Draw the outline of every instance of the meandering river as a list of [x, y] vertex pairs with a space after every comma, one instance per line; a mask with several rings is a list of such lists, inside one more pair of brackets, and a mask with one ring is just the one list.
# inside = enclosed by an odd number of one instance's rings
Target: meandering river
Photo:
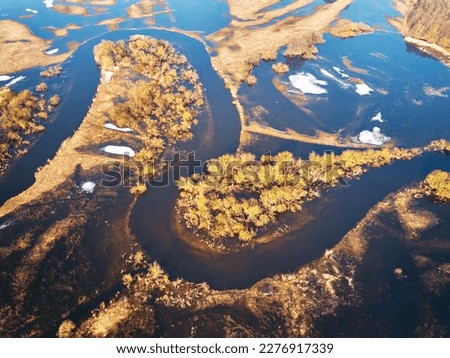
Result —
[[[132, 212], [130, 226], [138, 241], [151, 257], [160, 263], [172, 278], [181, 277], [194, 282], [207, 282], [216, 289], [247, 287], [270, 275], [292, 271], [322, 255], [325, 250], [331, 248], [360, 220], [371, 207], [390, 193], [421, 180], [432, 170], [438, 168], [450, 170], [450, 161], [443, 154], [429, 153], [420, 158], [369, 171], [359, 181], [351, 181], [349, 186], [331, 189], [319, 199], [306, 205], [301, 213], [284, 215], [281, 219], [283, 226], [291, 227], [281, 239], [237, 253], [217, 254], [197, 249], [189, 245], [173, 231], [173, 210], [178, 192], [175, 182], [169, 178], [169, 185], [159, 188], [151, 187], [146, 194], [139, 198]], [[359, 76], [373, 87], [388, 91], [364, 97], [330, 80], [327, 95], [312, 98], [310, 108], [315, 114], [308, 117], [272, 86], [273, 74], [270, 70], [271, 63], [264, 63], [255, 70], [259, 84], [252, 88], [245, 87], [240, 91], [251, 103], [263, 105], [269, 111], [264, 121], [277, 128], [291, 127], [301, 132], [310, 132], [316, 128], [333, 131], [344, 128], [346, 134], [356, 134], [360, 131], [378, 125], [400, 145], [411, 146], [422, 145], [441, 137], [449, 139], [448, 115], [450, 107], [447, 97], [427, 97], [423, 91], [424, 86], [445, 87], [450, 81], [449, 69], [433, 59], [419, 56], [405, 46], [397, 32], [391, 30], [348, 40], [333, 39], [327, 36], [327, 43], [319, 47], [320, 58], [316, 61], [303, 62], [291, 67], [291, 74], [304, 70], [320, 77], [320, 68], [329, 71], [336, 65], [346, 71], [341, 62], [342, 56], [349, 56], [354, 64], [369, 71]], [[190, 37], [169, 31], [146, 30], [119, 30], [95, 37], [83, 44], [64, 65], [63, 85], [67, 94], [58, 111], [55, 120], [25, 156], [16, 161], [0, 179], [0, 204], [33, 185], [35, 171], [54, 155], [63, 141], [76, 130], [88, 111], [99, 82], [99, 72], [92, 56], [93, 47], [102, 39], [119, 40], [138, 33], [168, 40], [181, 52], [185, 54], [199, 73], [208, 103], [203, 113], [193, 141], [179, 146], [184, 152], [196, 151], [196, 159], [204, 161], [226, 153], [234, 153], [239, 145], [240, 122], [230, 94], [212, 67], [209, 56], [202, 43]], [[270, 151], [290, 150], [303, 157], [311, 150], [322, 152], [330, 148], [272, 139], [264, 139], [247, 148], [258, 154]], [[372, 123], [371, 118], [379, 112], [384, 113], [385, 123]], [[358, 1], [348, 9], [348, 17], [358, 16]], [[34, 69], [22, 72], [29, 78], [38, 77]]]

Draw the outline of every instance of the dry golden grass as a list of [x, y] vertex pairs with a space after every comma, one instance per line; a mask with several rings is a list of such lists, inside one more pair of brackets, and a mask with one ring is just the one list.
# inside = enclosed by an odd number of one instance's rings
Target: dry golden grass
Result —
[[91, 5], [104, 6], [112, 6], [116, 4], [116, 0], [91, 0], [90, 3]]
[[47, 29], [51, 31], [52, 31], [55, 36], [60, 37], [64, 37], [68, 36], [69, 29], [70, 30], [76, 30], [82, 28], [75, 24], [68, 24], [66, 27], [62, 28], [54, 28], [52, 27]]
[[119, 24], [126, 20], [125, 19], [121, 17], [117, 17], [115, 18], [107, 19], [102, 21], [97, 24], [103, 26], [108, 26], [108, 29], [111, 30], [115, 30], [118, 28]]
[[[237, 2], [230, 5], [230, 9], [234, 12], [240, 13], [239, 9], [242, 7], [246, 18], [241, 21], [232, 20], [231, 25], [237, 27], [246, 27], [262, 25], [268, 23], [268, 22], [285, 15], [309, 4], [315, 0], [296, 0], [284, 7], [268, 11], [261, 11], [268, 6], [261, 6], [265, 4], [261, 2], [254, 2], [246, 1], [248, 2], [243, 1]], [[239, 15], [236, 17], [241, 18]], [[276, 3], [280, 1], [276, 1]]]
[[116, 4], [116, 0], [57, 0], [57, 2], [68, 3], [80, 4], [85, 5], [90, 4], [88, 5], [101, 6], [112, 6]]
[[133, 4], [127, 8], [127, 13], [130, 18], [152, 18], [156, 14], [153, 7], [158, 6], [166, 10], [157, 13], [170, 12], [167, 2], [164, 0], [141, 0], [137, 3]]
[[89, 15], [89, 11], [85, 7], [79, 6], [56, 4], [51, 8], [55, 11], [59, 13], [65, 14], [78, 15], [87, 16]]
[[[155, 149], [179, 141], [190, 139], [192, 134], [189, 128], [197, 122], [197, 111], [203, 103], [201, 85], [198, 80], [198, 75], [191, 69], [187, 60], [168, 44], [152, 39], [136, 36], [131, 39], [135, 46], [132, 51], [133, 56], [143, 55], [146, 51], [139, 51], [149, 46], [149, 42], [155, 43], [151, 48], [156, 49], [152, 55], [148, 54], [145, 60], [140, 59], [135, 67], [130, 68], [126, 63], [125, 41], [116, 44], [104, 42], [96, 47], [96, 58], [102, 70], [114, 72], [108, 81], [104, 74], [90, 109], [76, 133], [70, 138], [63, 142], [54, 159], [35, 174], [36, 181], [33, 186], [19, 195], [11, 199], [0, 208], [0, 217], [25, 204], [37, 199], [43, 194], [52, 190], [66, 181], [74, 172], [77, 167], [88, 171], [100, 167], [112, 157], [101, 151], [101, 147], [108, 143], [127, 141], [128, 145], [138, 152], [136, 158], [141, 154], [141, 149], [146, 149], [142, 155], [160, 155]], [[124, 103], [134, 103], [133, 98], [146, 93], [155, 89], [156, 84], [152, 87], [150, 82], [147, 87], [144, 81], [136, 82], [136, 76], [143, 76], [145, 70], [150, 71], [149, 78], [157, 78], [152, 82], [164, 86], [164, 99], [158, 103], [170, 103], [169, 96], [172, 101], [183, 97], [178, 91], [183, 87], [186, 92], [186, 101], [178, 104], [183, 107], [183, 111], [171, 112], [173, 117], [166, 116], [166, 121], [153, 121], [161, 124], [160, 129], [152, 128], [150, 133], [140, 128], [139, 123], [124, 123], [135, 130], [126, 134], [104, 128], [107, 116], [112, 117], [113, 109], [118, 109], [117, 98], [126, 99], [120, 108], [131, 111], [136, 115], [124, 119], [131, 121], [137, 118], [143, 121], [144, 114], [138, 112], [139, 108], [129, 109]], [[120, 49], [124, 49], [123, 62], [111, 63], [111, 55], [119, 57]], [[192, 93], [181, 84], [190, 84], [193, 88]], [[187, 79], [178, 78], [177, 69], [181, 76], [191, 76]], [[155, 115], [159, 120], [163, 115]], [[110, 55], [109, 49], [115, 54]], [[155, 104], [150, 100], [149, 105]], [[149, 64], [153, 59], [153, 65]]]
[[[282, 47], [301, 37], [313, 32], [324, 32], [328, 28], [329, 24], [337, 18], [342, 10], [352, 2], [352, 0], [337, 0], [336, 2], [319, 7], [312, 15], [300, 18], [296, 17], [288, 17], [268, 26], [255, 28], [236, 27], [226, 28], [208, 37], [209, 40], [216, 44], [216, 49], [217, 55], [211, 57], [213, 65], [219, 73], [226, 81], [231, 90], [237, 93], [240, 83], [246, 80], [255, 65], [262, 59], [273, 56]], [[234, 13], [232, 7], [229, 12]]]
[[[300, 133], [288, 128], [284, 132], [271, 127], [262, 125], [256, 122], [251, 122], [243, 127], [243, 131], [282, 139], [314, 144], [326, 145], [347, 148], [372, 148], [377, 146], [355, 142], [348, 138], [340, 139], [340, 133], [330, 133], [317, 130], [315, 136], [311, 136]], [[391, 142], [385, 144], [385, 147], [391, 147], [395, 144]]]
[[68, 52], [60, 55], [48, 55], [44, 53], [51, 45], [51, 41], [47, 41], [32, 34], [26, 25], [10, 20], [4, 20], [0, 22], [0, 73], [4, 74], [17, 72], [29, 68], [48, 65], [62, 62], [68, 58], [72, 52]]
[[339, 19], [334, 26], [330, 28], [330, 32], [333, 36], [341, 38], [347, 38], [354, 37], [359, 35], [372, 33], [375, 31], [370, 26], [363, 23], [362, 22], [356, 23], [348, 19]]
[[232, 0], [228, 0], [228, 4], [230, 9], [230, 13], [231, 15], [243, 20], [253, 20], [257, 17], [257, 13], [261, 10], [275, 4], [279, 3], [282, 0], [268, 0], [252, 1]]
[[[361, 74], [367, 74], [368, 72], [367, 70], [354, 66], [351, 61], [348, 57], [344, 56], [342, 59], [344, 66], [350, 71]], [[354, 79], [352, 80], [356, 83], [362, 83], [364, 82], [360, 79]]]

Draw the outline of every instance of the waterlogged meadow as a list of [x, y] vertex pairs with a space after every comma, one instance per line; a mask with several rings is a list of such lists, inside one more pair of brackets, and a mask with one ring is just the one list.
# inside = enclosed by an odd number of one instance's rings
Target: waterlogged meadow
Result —
[[450, 258], [447, 254], [449, 225], [450, 128], [448, 124], [450, 72], [446, 64], [448, 6], [444, 0], [400, 2], [359, 0], [313, 1], [197, 1], [153, 0], [64, 2], [59, 0], [0, 2], [0, 102], [0, 336], [9, 337], [261, 337], [265, 336], [288, 337], [437, 337], [449, 335], [448, 306]]

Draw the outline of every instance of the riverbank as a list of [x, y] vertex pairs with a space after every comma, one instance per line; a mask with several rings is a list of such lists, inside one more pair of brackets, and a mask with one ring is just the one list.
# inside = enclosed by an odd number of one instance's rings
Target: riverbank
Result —
[[445, 0], [394, 0], [397, 11], [402, 15], [400, 17], [388, 19], [389, 23], [395, 27], [404, 37], [405, 41], [409, 44], [417, 48], [421, 51], [441, 61], [448, 66], [450, 66], [450, 36], [449, 29], [447, 25], [450, 14], [450, 4]]

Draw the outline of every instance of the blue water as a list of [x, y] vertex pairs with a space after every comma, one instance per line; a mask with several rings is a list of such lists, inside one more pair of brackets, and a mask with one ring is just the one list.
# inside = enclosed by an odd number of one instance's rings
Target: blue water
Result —
[[[271, 70], [272, 63], [264, 63], [254, 70], [259, 83], [254, 87], [243, 86], [240, 93], [248, 99], [247, 109], [258, 104], [264, 106], [270, 113], [262, 119], [268, 124], [278, 129], [292, 128], [302, 133], [313, 134], [315, 128], [330, 132], [341, 130], [343, 136], [355, 136], [363, 130], [371, 130], [376, 125], [400, 146], [414, 146], [425, 145], [432, 140], [442, 138], [450, 139], [450, 127], [447, 122], [450, 111], [449, 98], [427, 96], [424, 91], [424, 87], [429, 86], [436, 88], [447, 86], [450, 82], [450, 69], [435, 59], [423, 55], [406, 45], [401, 35], [386, 22], [386, 14], [392, 16], [396, 14], [389, 1], [371, 2], [356, 0], [341, 16], [357, 21], [364, 21], [381, 29], [372, 34], [346, 39], [335, 38], [329, 34], [325, 35], [326, 43], [318, 45], [319, 59], [312, 61], [302, 61], [287, 59], [282, 56], [283, 48], [279, 53], [278, 60], [289, 63], [292, 71], [281, 77], [282, 82], [289, 83], [289, 76], [302, 71], [310, 73], [319, 79], [327, 81], [327, 95], [307, 95], [309, 102], [305, 107], [313, 111], [313, 115], [306, 114], [297, 108], [273, 87], [272, 82], [275, 75]], [[352, 83], [349, 89], [344, 89], [335, 81], [324, 76], [319, 70], [323, 69], [331, 73], [340, 80], [350, 83], [333, 70], [334, 66], [338, 67], [350, 76], [361, 79], [375, 91], [368, 96], [361, 96], [355, 92], [355, 87]], [[346, 69], [343, 63], [343, 57], [350, 59], [354, 66], [367, 70], [367, 74], [354, 73]], [[380, 111], [386, 122], [382, 123], [370, 121]], [[389, 92], [385, 94], [378, 93], [377, 89]]]
[[[325, 35], [326, 43], [319, 46], [319, 59], [314, 61], [290, 61], [292, 71], [281, 79], [287, 81], [288, 75], [301, 71], [309, 72], [328, 82], [326, 95], [312, 96], [307, 107], [315, 113], [311, 116], [301, 111], [273, 87], [271, 63], [263, 63], [254, 70], [259, 84], [254, 87], [243, 86], [241, 92], [247, 99], [246, 108], [262, 104], [270, 112], [262, 119], [279, 130], [289, 127], [303, 133], [313, 134], [316, 128], [332, 132], [343, 129], [343, 135], [353, 135], [377, 125], [401, 146], [419, 146], [439, 138], [450, 138], [450, 130], [447, 119], [450, 108], [449, 98], [428, 97], [424, 93], [423, 86], [441, 87], [450, 83], [450, 70], [439, 62], [409, 50], [398, 33], [386, 23], [385, 15], [396, 15], [388, 0], [376, 2], [357, 0], [343, 13], [343, 17], [379, 26], [383, 30], [373, 34], [344, 40]], [[216, 288], [246, 287], [274, 273], [291, 271], [321, 255], [325, 249], [334, 246], [349, 229], [353, 227], [375, 203], [391, 192], [420, 180], [434, 168], [449, 168], [448, 156], [429, 154], [412, 162], [403, 162], [373, 171], [348, 187], [327, 194], [324, 201], [317, 201], [307, 207], [318, 219], [306, 226], [289, 234], [282, 240], [234, 255], [224, 256], [220, 259], [195, 250], [182, 242], [171, 230], [172, 211], [177, 192], [175, 185], [162, 189], [152, 189], [139, 199], [131, 217], [131, 227], [139, 242], [167, 271], [171, 277], [180, 276], [195, 282], [207, 281]], [[0, 202], [32, 185], [35, 169], [53, 156], [62, 141], [72, 134], [86, 114], [98, 82], [98, 70], [92, 58], [92, 46], [102, 38], [115, 39], [127, 38], [132, 32], [120, 31], [106, 34], [107, 28], [95, 24], [108, 17], [126, 16], [125, 9], [134, 2], [120, 2], [107, 13], [88, 17], [57, 14], [38, 1], [24, 0], [19, 4], [0, 0], [0, 15], [7, 14], [1, 18], [19, 19], [27, 7], [38, 10], [38, 15], [22, 20], [34, 33], [47, 39], [53, 38], [53, 34], [44, 28], [50, 26], [63, 27], [70, 23], [79, 24], [84, 29], [71, 31], [68, 38], [56, 38], [51, 47], [59, 47], [63, 52], [68, 41], [86, 42], [63, 67], [65, 71], [60, 79], [52, 79], [52, 86], [61, 86], [63, 101], [46, 132], [22, 159], [17, 160], [1, 179]], [[231, 97], [212, 68], [207, 54], [200, 43], [177, 34], [136, 30], [172, 41], [181, 52], [185, 53], [198, 71], [207, 90], [206, 94], [211, 106], [215, 134], [211, 143], [195, 148], [199, 142], [192, 142], [189, 148], [198, 150], [203, 160], [228, 152], [234, 152], [238, 145], [239, 125]], [[191, 1], [169, 0], [168, 5], [173, 11], [173, 17], [166, 14], [156, 15], [155, 26], [165, 26], [211, 33], [227, 25], [229, 20], [225, 1], [211, 1], [207, 7], [201, 0]], [[347, 73], [364, 81], [371, 87], [388, 91], [387, 96], [374, 91], [370, 96], [359, 96], [353, 88], [343, 89], [333, 81], [322, 76], [319, 69], [325, 69], [339, 77], [332, 69], [336, 65]], [[328, 148], [265, 138], [252, 147], [257, 154], [288, 149], [303, 157], [312, 150], [320, 152]], [[16, 90], [33, 87], [40, 81], [38, 68], [22, 72], [28, 78], [12, 87]], [[367, 74], [350, 73], [342, 63], [342, 56], [347, 56], [355, 66], [367, 69]], [[121, 24], [119, 28], [148, 27], [143, 19], [133, 19]], [[369, 119], [381, 110], [386, 123], [372, 123]], [[280, 50], [279, 60], [285, 60]], [[287, 216], [295, 222], [297, 216]]]

